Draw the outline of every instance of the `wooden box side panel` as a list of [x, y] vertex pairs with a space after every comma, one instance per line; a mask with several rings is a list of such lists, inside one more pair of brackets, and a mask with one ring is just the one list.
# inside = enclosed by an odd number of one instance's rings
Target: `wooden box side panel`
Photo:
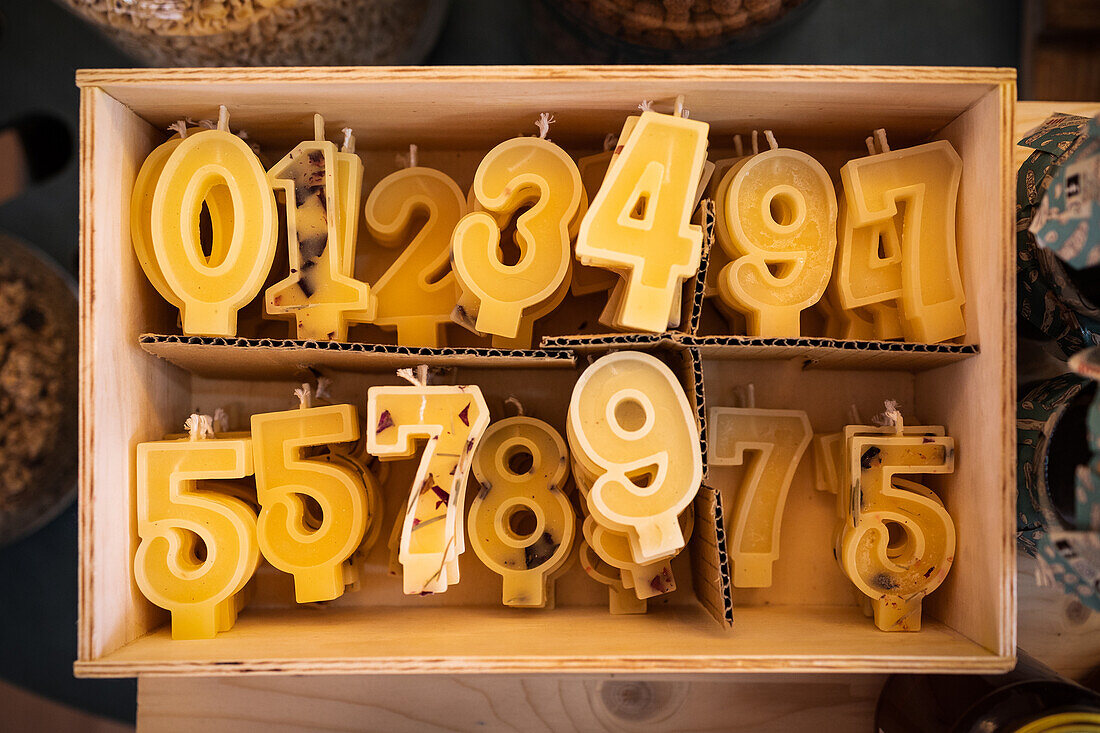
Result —
[[958, 244], [966, 289], [968, 330], [979, 338], [981, 356], [917, 375], [917, 403], [921, 420], [946, 426], [949, 434], [958, 438], [956, 472], [943, 480], [945, 502], [959, 529], [955, 565], [943, 587], [929, 598], [929, 610], [953, 628], [1004, 657], [1015, 654], [1015, 400], [1015, 260], [1012, 247], [1013, 188], [1010, 175], [1014, 84], [1004, 83], [942, 130], [938, 138], [949, 140], [965, 159], [957, 219]]
[[134, 443], [169, 428], [164, 418], [178, 416], [187, 409], [190, 376], [165, 362], [151, 358], [138, 347], [138, 335], [148, 324], [147, 311], [162, 310], [130, 250], [129, 211], [131, 185], [143, 160], [162, 135], [133, 112], [97, 88], [82, 89], [81, 154], [81, 409], [79, 522], [81, 563], [79, 576], [80, 610], [78, 655], [83, 660], [101, 657], [158, 626], [165, 617], [143, 599], [132, 580], [131, 565], [137, 537], [133, 499]]

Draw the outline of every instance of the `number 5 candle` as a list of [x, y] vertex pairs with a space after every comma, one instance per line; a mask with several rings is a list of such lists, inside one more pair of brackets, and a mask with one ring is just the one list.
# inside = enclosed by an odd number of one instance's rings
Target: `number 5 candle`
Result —
[[[217, 129], [199, 131], [184, 138], [170, 154], [156, 182], [151, 204], [149, 237], [156, 270], [163, 278], [163, 285], [172, 295], [166, 298], [180, 309], [183, 334], [202, 336], [235, 336], [238, 310], [252, 300], [260, 290], [273, 262], [277, 238], [276, 202], [258, 158], [242, 139], [228, 130], [228, 112], [222, 106]], [[233, 202], [231, 206], [208, 206], [212, 219], [217, 215], [214, 231], [232, 232], [232, 237], [217, 259], [204, 255], [199, 236], [199, 219], [204, 200]], [[221, 186], [228, 188], [229, 196], [214, 193]]]

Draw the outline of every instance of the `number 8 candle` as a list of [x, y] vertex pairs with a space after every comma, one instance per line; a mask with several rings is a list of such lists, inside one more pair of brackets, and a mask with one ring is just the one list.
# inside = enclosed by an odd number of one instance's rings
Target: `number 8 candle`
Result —
[[[243, 140], [229, 131], [227, 110], [222, 106], [217, 129], [198, 131], [182, 140], [168, 158], [156, 184], [152, 202], [150, 235], [152, 252], [164, 284], [174, 297], [168, 299], [180, 308], [183, 334], [205, 336], [235, 336], [238, 310], [252, 300], [260, 290], [273, 262], [277, 238], [276, 202], [258, 158]], [[220, 262], [203, 255], [199, 234], [199, 219], [203, 203], [221, 184], [228, 188], [232, 205], [229, 211], [211, 207], [210, 214], [220, 216], [215, 229], [232, 230], [232, 237]]]

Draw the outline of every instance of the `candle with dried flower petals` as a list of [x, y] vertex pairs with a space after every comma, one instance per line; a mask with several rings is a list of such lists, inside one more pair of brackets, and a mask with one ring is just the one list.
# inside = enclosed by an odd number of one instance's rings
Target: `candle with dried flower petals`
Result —
[[[362, 474], [339, 462], [304, 456], [304, 451], [312, 447], [354, 441], [360, 437], [357, 411], [348, 404], [310, 407], [307, 393], [299, 392], [303, 405], [298, 409], [252, 415], [251, 423], [255, 454], [257, 496], [261, 506], [258, 525], [258, 537], [262, 554], [275, 567], [294, 576], [295, 594], [299, 603], [333, 600], [343, 594], [347, 580], [343, 566], [362, 542], [371, 512]], [[313, 516], [303, 497], [308, 497], [320, 510], [320, 516]]]
[[623, 351], [605, 356], [593, 363], [577, 381], [569, 404], [567, 437], [574, 457], [595, 476], [587, 497], [588, 508], [601, 525], [628, 535], [632, 557], [641, 564], [673, 555], [683, 547], [685, 542], [677, 517], [695, 497], [703, 477], [698, 427], [683, 390], [670, 369], [654, 357], [641, 352]]
[[746, 465], [746, 452], [755, 454], [737, 493], [729, 544], [729, 553], [733, 571], [733, 584], [740, 588], [770, 587], [772, 583], [772, 567], [779, 554], [781, 524], [787, 496], [797, 468], [813, 434], [807, 413], [800, 410], [781, 410], [750, 408], [716, 407], [708, 412], [710, 440], [709, 466]]
[[[845, 520], [837, 538], [837, 553], [842, 569], [859, 591], [871, 599], [876, 627], [885, 631], [918, 631], [921, 626], [922, 599], [941, 585], [953, 564], [956, 538], [954, 523], [943, 505], [921, 492], [893, 486], [895, 473], [951, 473], [954, 468], [954, 441], [947, 437], [911, 437], [895, 434], [878, 436], [854, 435], [847, 441], [847, 473], [854, 497], [851, 504], [853, 510]], [[890, 552], [889, 525], [900, 528], [907, 536], [901, 552]]]
[[419, 438], [427, 440], [402, 522], [399, 557], [403, 570], [403, 589], [406, 594], [437, 593], [458, 582], [458, 557], [465, 549], [463, 518], [466, 480], [473, 456], [489, 422], [489, 411], [478, 386], [427, 386], [425, 368], [420, 383], [409, 386], [375, 386], [368, 390], [367, 417], [367, 451], [385, 460], [411, 457], [416, 452]]
[[581, 567], [590, 578], [608, 587], [609, 603], [609, 610], [612, 615], [626, 615], [647, 613], [647, 601], [637, 598], [632, 589], [624, 588], [621, 571], [602, 560], [596, 552], [582, 539], [580, 544], [579, 555]]
[[612, 566], [619, 569], [623, 577], [630, 579], [623, 586], [632, 588], [637, 598], [643, 600], [672, 592], [677, 589], [669, 558], [662, 559], [642, 564], [634, 559], [628, 537], [625, 533], [616, 532], [598, 523], [594, 517], [590, 516], [583, 521], [583, 533], [585, 541], [602, 560]]
[[690, 223], [699, 180], [706, 160], [708, 124], [678, 116], [646, 111], [637, 117], [628, 119], [620, 139], [625, 141], [621, 153], [612, 161], [604, 181], [580, 225], [575, 254], [582, 263], [630, 273], [613, 320], [617, 328], [655, 332], [665, 331], [683, 281], [694, 275], [700, 265], [702, 228]]
[[906, 341], [936, 343], [966, 335], [962, 307], [965, 301], [956, 248], [955, 213], [962, 168], [961, 159], [950, 143], [943, 140], [891, 152], [882, 131], [877, 131], [880, 153], [849, 161], [840, 171], [848, 209], [845, 225], [848, 237], [856, 237], [856, 231], [878, 226], [890, 227], [897, 216], [902, 216], [900, 259], [882, 263], [878, 271], [879, 279], [866, 281], [868, 274], [860, 265], [858, 252], [852, 252], [852, 267], [841, 275], [838, 285], [847, 305], [877, 297], [893, 299], [899, 304], [902, 332]]
[[[458, 300], [457, 282], [449, 264], [451, 237], [457, 223], [467, 212], [466, 200], [457, 184], [447, 175], [437, 170], [417, 165], [413, 159], [411, 166], [387, 175], [369, 193], [364, 209], [368, 230], [376, 242], [385, 247], [400, 247], [402, 252], [371, 289], [377, 300], [377, 309], [372, 322], [386, 329], [396, 329], [398, 345], [437, 348], [446, 345], [445, 327], [451, 323], [451, 314]], [[410, 225], [418, 218], [424, 222], [418, 230], [410, 231]]]
[[[324, 122], [320, 115], [315, 115], [315, 140], [302, 142], [270, 169], [268, 176], [273, 189], [283, 191], [286, 203], [287, 236], [290, 274], [286, 278], [267, 289], [265, 296], [265, 312], [270, 317], [287, 319], [295, 323], [295, 336], [301, 339], [346, 341], [350, 313], [361, 312], [360, 320], [370, 317], [374, 305], [368, 285], [353, 278], [348, 263], [354, 264], [355, 243], [347, 229], [358, 217], [358, 193], [361, 188], [363, 168], [359, 157], [346, 151], [342, 160], [335, 144], [324, 138]], [[343, 211], [351, 204], [353, 211]]]
[[238, 597], [259, 564], [255, 513], [243, 500], [203, 490], [206, 479], [240, 479], [253, 473], [253, 444], [249, 438], [214, 438], [209, 416], [194, 415], [189, 422], [192, 438], [139, 443], [136, 451], [136, 498], [138, 535], [141, 539], [134, 558], [134, 577], [140, 591], [154, 604], [170, 611], [173, 639], [207, 639], [232, 627], [244, 597]]
[[821, 164], [803, 152], [777, 147], [769, 130], [768, 137], [773, 149], [751, 156], [726, 175], [731, 178], [724, 199], [718, 202], [724, 217], [719, 242], [732, 260], [718, 275], [719, 296], [730, 307], [746, 315], [748, 335], [766, 337], [799, 337], [801, 312], [819, 301], [831, 276], [836, 245], [837, 202], [831, 179]]
[[[483, 210], [468, 214], [457, 224], [451, 239], [453, 267], [460, 290], [459, 307], [478, 332], [514, 339], [519, 332], [521, 319], [538, 311], [559, 293], [564, 297], [562, 283], [570, 280], [572, 263], [570, 225], [584, 201], [584, 191], [575, 161], [561, 148], [544, 137], [551, 118], [545, 117], [539, 119], [543, 137], [518, 137], [499, 144], [484, 157], [474, 176], [473, 191]], [[494, 215], [512, 212], [527, 204], [534, 204], [516, 219], [516, 241], [521, 253], [517, 263], [505, 264], [499, 247], [501, 227]]]
[[[157, 270], [163, 278], [151, 278], [155, 287], [164, 286], [172, 295], [166, 298], [180, 309], [183, 334], [203, 336], [236, 336], [237, 312], [260, 292], [273, 261], [277, 239], [276, 201], [258, 157], [241, 138], [228, 131], [228, 116], [223, 106], [217, 129], [203, 130], [187, 135], [170, 153], [156, 181], [151, 204], [149, 239], [155, 266], [145, 268]], [[212, 218], [218, 216], [215, 232], [233, 232], [230, 242], [205, 256], [200, 239], [200, 213], [205, 202]], [[233, 205], [223, 206], [214, 203], [223, 199]], [[230, 195], [216, 192], [223, 185]], [[225, 234], [217, 234], [214, 240], [223, 241]]]
[[471, 467], [481, 487], [469, 510], [469, 535], [475, 553], [490, 570], [503, 577], [503, 605], [522, 607], [545, 607], [548, 599], [547, 586], [554, 572], [564, 564], [572, 547], [576, 522], [572, 506], [564, 490], [569, 471], [568, 452], [563, 438], [547, 423], [530, 417], [516, 416], [493, 423], [484, 434]]

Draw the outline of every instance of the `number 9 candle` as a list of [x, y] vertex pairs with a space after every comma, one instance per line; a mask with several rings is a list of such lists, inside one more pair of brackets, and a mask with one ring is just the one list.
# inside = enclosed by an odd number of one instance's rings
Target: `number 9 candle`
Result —
[[[519, 416], [499, 421], [491, 425], [482, 438], [472, 468], [481, 487], [469, 511], [469, 532], [474, 551], [486, 566], [503, 577], [503, 604], [509, 606], [544, 607], [547, 600], [546, 586], [552, 574], [567, 560], [576, 531], [573, 508], [563, 488], [570, 471], [565, 440], [551, 426], [540, 420]], [[513, 524], [519, 512], [529, 512], [536, 522], [529, 532], [520, 532]]]
[[[235, 336], [238, 310], [252, 300], [260, 290], [273, 262], [277, 238], [276, 202], [259, 159], [242, 139], [228, 131], [228, 114], [222, 106], [217, 129], [199, 131], [184, 138], [170, 154], [156, 182], [151, 204], [149, 237], [156, 270], [163, 280], [152, 279], [154, 286], [163, 285], [172, 295], [165, 298], [180, 308], [183, 334], [203, 336]], [[220, 260], [203, 255], [198, 224], [203, 201], [232, 201], [232, 206], [209, 206], [212, 219], [217, 215], [214, 231], [232, 232], [232, 238], [219, 254]], [[221, 186], [228, 188], [229, 197], [216, 193]]]
[[686, 544], [677, 518], [697, 494], [703, 475], [698, 427], [683, 390], [668, 366], [646, 353], [623, 351], [605, 356], [593, 363], [581, 376], [573, 390], [568, 413], [570, 448], [595, 476], [586, 499], [592, 515], [605, 527], [627, 534], [634, 560], [643, 563], [670, 556]]
[[[467, 319], [473, 320], [477, 331], [512, 339], [519, 334], [523, 317], [543, 315], [564, 298], [571, 275], [570, 225], [585, 197], [577, 165], [565, 151], [544, 137], [552, 118], [546, 115], [540, 118], [541, 137], [520, 137], [505, 141], [491, 150], [477, 167], [472, 190], [483, 211], [475, 211], [460, 219], [451, 238], [453, 267], [461, 293], [458, 304]], [[499, 247], [501, 227], [496, 217], [533, 202], [533, 206], [518, 217], [516, 240], [522, 254], [515, 265], [505, 265]]]
[[773, 149], [748, 157], [726, 176], [732, 175], [723, 201], [725, 232], [718, 238], [732, 260], [721, 272], [718, 280], [719, 294], [726, 305], [746, 315], [748, 335], [763, 337], [798, 337], [800, 333], [800, 313], [819, 301], [831, 276], [836, 243], [837, 202], [833, 185], [825, 169], [815, 160], [803, 152], [777, 147], [769, 131], [767, 135]]

